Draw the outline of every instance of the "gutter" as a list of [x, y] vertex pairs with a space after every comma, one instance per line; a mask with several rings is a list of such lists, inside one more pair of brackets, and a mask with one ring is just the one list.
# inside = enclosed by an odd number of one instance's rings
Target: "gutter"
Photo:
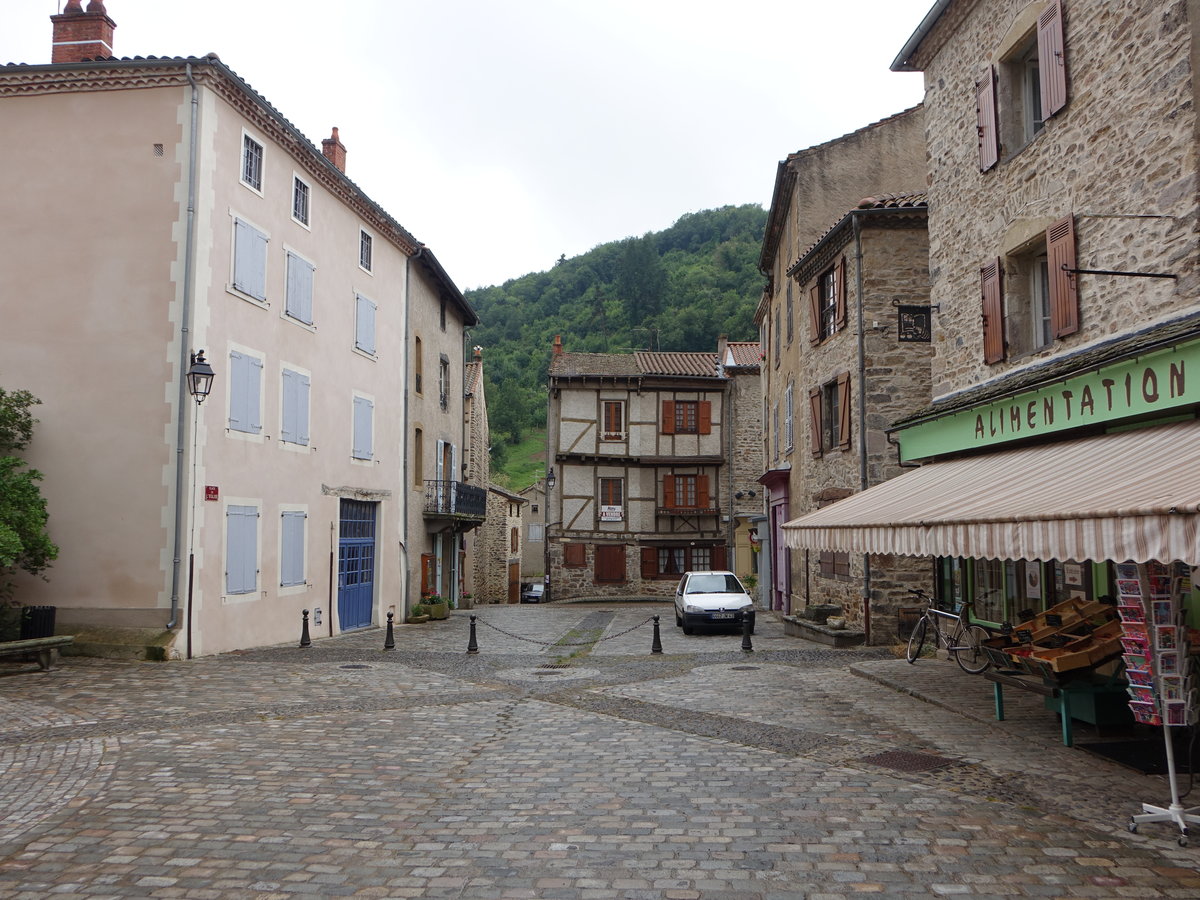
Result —
[[[401, 395], [404, 399], [403, 423], [402, 428], [403, 439], [406, 443], [410, 432], [410, 415], [407, 350], [413, 346], [410, 317], [411, 289], [411, 269], [413, 260], [421, 258], [425, 249], [424, 245], [420, 245], [412, 256], [406, 257], [405, 272], [403, 328], [406, 351], [406, 362], [402, 376], [402, 384]], [[402, 451], [400, 469], [401, 485], [400, 496], [402, 536], [407, 534], [409, 527], [409, 498], [411, 491], [408, 469], [409, 463], [409, 454]], [[400, 560], [402, 571], [402, 586], [401, 605], [399, 618], [402, 623], [408, 618], [411, 578], [407, 547], [403, 539], [399, 542]]]
[[937, 0], [932, 9], [928, 12], [915, 31], [902, 48], [890, 67], [891, 72], [910, 72], [921, 71], [911, 60], [920, 45], [930, 33], [937, 22], [950, 5], [953, 0]]

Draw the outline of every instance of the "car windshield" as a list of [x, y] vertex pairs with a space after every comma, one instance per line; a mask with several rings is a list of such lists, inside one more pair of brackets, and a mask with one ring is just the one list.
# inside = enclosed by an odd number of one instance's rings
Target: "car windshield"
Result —
[[735, 576], [731, 574], [702, 574], [693, 576], [689, 580], [686, 590], [686, 594], [721, 593], [742, 593], [743, 589]]

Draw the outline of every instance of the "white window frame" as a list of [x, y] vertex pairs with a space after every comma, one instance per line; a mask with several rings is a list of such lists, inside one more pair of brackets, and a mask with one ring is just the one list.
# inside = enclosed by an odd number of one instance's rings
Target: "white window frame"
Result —
[[[242, 133], [240, 158], [239, 179], [241, 184], [259, 196], [264, 196], [265, 172], [265, 141], [242, 128]], [[247, 169], [249, 157], [249, 146], [252, 142], [258, 149], [257, 183], [247, 180]]]
[[[291, 214], [292, 220], [307, 230], [311, 230], [312, 201], [313, 195], [312, 184], [293, 171], [291, 207]], [[296, 215], [296, 202], [298, 193], [297, 189], [301, 185], [304, 189], [304, 219]]]
[[[280, 364], [279, 387], [279, 437], [278, 446], [283, 450], [304, 453], [310, 453], [313, 449], [311, 445], [311, 371], [291, 364], [285, 361]], [[287, 436], [290, 424], [287, 419], [287, 395], [286, 391], [287, 371], [305, 380], [302, 440], [294, 440], [295, 435]]]
[[[374, 463], [375, 421], [375, 400], [373, 395], [356, 391], [352, 393], [351, 413], [351, 433], [350, 437], [352, 462], [359, 464], [370, 465]], [[367, 409], [370, 417], [367, 424], [370, 431], [369, 438], [370, 448], [364, 448], [357, 447], [357, 441], [360, 422], [359, 417], [361, 409]], [[367, 455], [360, 455], [364, 449]]]
[[[224, 510], [224, 526], [222, 530], [222, 559], [223, 563], [222, 584], [222, 597], [224, 603], [239, 603], [254, 600], [259, 596], [262, 582], [261, 573], [262, 547], [262, 498], [250, 498], [230, 497], [225, 499]], [[229, 573], [228, 567], [230, 559], [230, 510], [235, 507], [242, 509], [251, 508], [255, 510], [254, 558], [255, 574], [253, 587], [230, 592]]]
[[[253, 221], [239, 214], [231, 212], [231, 225], [229, 271], [229, 281], [227, 290], [237, 296], [263, 308], [269, 308], [267, 285], [269, 249], [271, 237], [269, 232]], [[254, 284], [243, 287], [238, 276], [239, 245], [238, 240], [238, 229], [239, 223], [251, 232], [262, 237], [261, 277], [262, 277], [261, 297], [253, 293]]]
[[[307, 526], [308, 510], [305, 504], [280, 504], [279, 511], [278, 557], [279, 561], [279, 595], [302, 593], [308, 589], [307, 574], [309, 530]], [[300, 581], [286, 581], [288, 565], [292, 561], [287, 557], [286, 526], [285, 521], [290, 520], [295, 521], [298, 517], [300, 521], [301, 534], [299, 567]]]
[[[226, 356], [228, 376], [224, 380], [226, 384], [226, 434], [233, 438], [255, 442], [263, 442], [265, 438], [263, 424], [265, 355], [261, 352], [245, 346], [231, 342], [228, 346]], [[235, 392], [237, 388], [235, 370], [236, 365], [232, 357], [236, 353], [255, 361], [258, 374], [257, 381], [257, 396], [254, 400], [257, 422], [250, 422], [247, 428], [237, 427], [233, 421], [235, 409]]]
[[358, 263], [361, 270], [370, 274], [373, 274], [373, 252], [374, 236], [365, 229], [360, 228], [359, 255], [359, 259]]

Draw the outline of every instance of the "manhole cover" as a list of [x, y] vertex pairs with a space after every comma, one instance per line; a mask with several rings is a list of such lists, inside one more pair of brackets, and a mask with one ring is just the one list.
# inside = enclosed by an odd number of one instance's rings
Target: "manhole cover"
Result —
[[365, 664], [348, 664], [346, 665], [341, 665], [340, 668], [343, 669], [368, 669], [372, 667]]
[[733, 666], [730, 668], [734, 671], [755, 671], [761, 668], [757, 666], [743, 665], [739, 666]]
[[910, 751], [888, 751], [862, 758], [861, 761], [874, 765], [889, 768], [903, 772], [918, 772], [930, 770], [953, 764], [955, 760], [930, 754]]

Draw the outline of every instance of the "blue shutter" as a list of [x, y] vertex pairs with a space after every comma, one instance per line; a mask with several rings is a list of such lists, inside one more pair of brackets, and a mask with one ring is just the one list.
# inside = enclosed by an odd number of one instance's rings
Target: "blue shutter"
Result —
[[248, 431], [256, 434], [262, 431], [261, 413], [261, 378], [263, 367], [263, 363], [261, 359], [247, 355], [246, 377], [247, 385], [247, 397]]
[[257, 587], [257, 528], [258, 512], [255, 506], [231, 506], [227, 508], [226, 563], [226, 594], [252, 593]]
[[305, 558], [305, 526], [306, 514], [302, 511], [283, 511], [281, 525], [281, 586], [291, 586], [303, 584], [305, 580], [304, 568]]
[[372, 449], [373, 403], [368, 399], [355, 396], [354, 401], [353, 432], [353, 443], [352, 456], [357, 459], [372, 459]]
[[230, 396], [229, 425], [231, 429], [247, 433], [260, 433], [262, 428], [260, 409], [260, 387], [263, 364], [260, 359], [235, 351], [230, 351]]
[[289, 252], [287, 259], [287, 279], [286, 314], [306, 324], [312, 324], [313, 265]]
[[267, 236], [239, 219], [235, 219], [234, 275], [234, 287], [239, 290], [259, 300], [266, 300], [265, 284]]
[[283, 405], [282, 420], [282, 441], [306, 445], [309, 441], [309, 378], [297, 372], [283, 369], [282, 401]]
[[375, 351], [375, 323], [376, 305], [369, 299], [361, 295], [356, 295], [356, 348], [373, 355]]
[[307, 446], [310, 440], [309, 423], [310, 380], [307, 376], [296, 373], [297, 413], [296, 431], [297, 443]]

